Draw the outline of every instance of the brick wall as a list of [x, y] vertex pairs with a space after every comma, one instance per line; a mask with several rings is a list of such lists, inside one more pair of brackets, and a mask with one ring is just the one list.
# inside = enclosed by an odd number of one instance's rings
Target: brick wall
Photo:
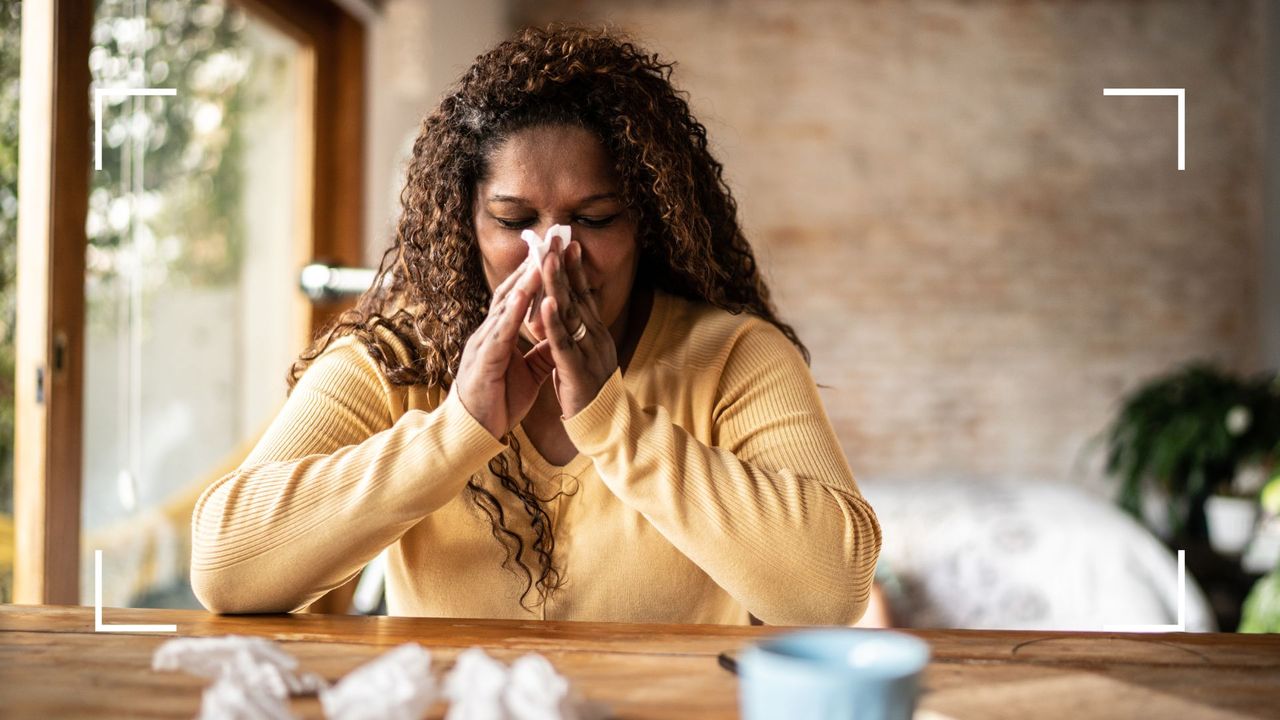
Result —
[[[517, 2], [516, 22], [561, 18], [614, 21], [678, 64], [675, 77], [710, 132], [741, 204], [744, 223], [786, 316], [814, 352], [813, 370], [855, 472], [860, 477], [937, 476], [1066, 479], [1096, 486], [1100, 456], [1075, 464], [1088, 437], [1105, 427], [1120, 394], [1145, 378], [1192, 357], [1209, 357], [1243, 370], [1260, 363], [1258, 265], [1262, 238], [1262, 5], [1258, 2], [840, 2], [827, 0], [692, 2]], [[1187, 87], [1187, 171], [1177, 172], [1175, 99], [1103, 97], [1103, 87]]]

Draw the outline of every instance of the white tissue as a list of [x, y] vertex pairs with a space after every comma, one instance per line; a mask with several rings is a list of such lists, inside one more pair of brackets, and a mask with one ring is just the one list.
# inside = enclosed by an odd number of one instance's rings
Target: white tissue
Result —
[[[296, 672], [299, 663], [277, 644], [262, 638], [232, 635], [212, 638], [177, 638], [164, 643], [153, 654], [153, 670], [180, 670], [215, 681], [204, 690], [199, 720], [293, 720], [288, 705], [290, 695], [319, 694], [325, 717], [331, 720], [364, 720], [368, 719], [419, 720], [434, 703], [439, 693], [430, 665], [430, 653], [417, 643], [406, 643], [353, 670], [331, 689], [318, 674]], [[443, 694], [450, 702], [446, 720], [595, 720], [606, 716], [605, 707], [583, 700], [543, 656], [531, 653], [516, 660], [509, 669], [477, 646], [462, 652], [443, 684]]]
[[[554, 224], [546, 232], [544, 237], [540, 238], [534, 230], [526, 229], [521, 234], [521, 238], [527, 243], [529, 257], [533, 260], [536, 266], [540, 267], [546, 256], [550, 251], [553, 238], [558, 236], [561, 240], [560, 249], [563, 250], [570, 243], [571, 231], [570, 226]], [[524, 321], [526, 325], [530, 325], [536, 313], [539, 313], [545, 290], [540, 285], [534, 296]], [[535, 339], [542, 340], [535, 333]]]
[[453, 670], [445, 680], [444, 693], [451, 703], [445, 720], [593, 720], [604, 715], [600, 708], [579, 698], [572, 690], [568, 681], [540, 654], [527, 654], [517, 659], [509, 669], [479, 648], [471, 648], [459, 654]]
[[265, 718], [269, 720], [287, 720], [293, 717], [289, 711], [288, 700], [290, 695], [314, 694], [328, 684], [316, 674], [296, 674], [297, 661], [274, 643], [263, 638], [231, 635], [211, 638], [177, 638], [163, 643], [153, 655], [152, 668], [156, 670], [179, 670], [198, 676], [216, 680], [203, 693], [200, 720], [248, 720], [252, 718]]
[[224, 668], [238, 655], [247, 657], [258, 663], [277, 666], [291, 671], [298, 663], [271, 641], [257, 637], [231, 635], [222, 637], [198, 638], [176, 638], [163, 643], [153, 654], [152, 670], [182, 671], [209, 679], [219, 676]]
[[287, 697], [276, 696], [259, 687], [245, 686], [228, 677], [222, 677], [204, 690], [198, 720], [295, 720], [289, 710]]
[[533, 230], [527, 229], [521, 233], [521, 237], [527, 244], [529, 248], [529, 254], [535, 263], [540, 265], [545, 258], [551, 247], [551, 241], [553, 237], [558, 237], [562, 240], [560, 247], [562, 251], [570, 243], [571, 230], [570, 226], [556, 224], [547, 229], [544, 237], [540, 238]]
[[444, 681], [444, 695], [451, 703], [445, 720], [506, 720], [507, 715], [502, 705], [502, 692], [507, 680], [507, 671], [504, 665], [490, 657], [485, 651], [479, 648], [471, 648], [459, 654], [453, 669]]
[[154, 670], [178, 670], [205, 678], [228, 678], [242, 685], [263, 689], [278, 698], [290, 695], [314, 694], [327, 685], [323, 678], [312, 673], [296, 674], [297, 661], [275, 643], [260, 637], [230, 635], [222, 637], [202, 638], [179, 638], [167, 641], [156, 650], [152, 664]]
[[557, 673], [553, 666], [542, 655], [528, 654], [519, 658], [512, 664], [504, 694], [504, 702], [513, 720], [580, 720], [581, 716], [578, 711], [578, 701], [572, 696], [568, 680]]
[[406, 643], [357, 668], [347, 675], [334, 687], [321, 691], [320, 697], [326, 718], [333, 720], [419, 720], [436, 699], [437, 693], [430, 667], [431, 661], [430, 653], [416, 643]]

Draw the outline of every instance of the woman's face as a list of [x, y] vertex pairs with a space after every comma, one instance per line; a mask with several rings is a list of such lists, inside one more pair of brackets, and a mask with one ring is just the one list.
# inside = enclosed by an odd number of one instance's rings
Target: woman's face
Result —
[[[635, 217], [625, 208], [611, 158], [595, 134], [577, 126], [552, 125], [529, 128], [512, 134], [489, 158], [488, 175], [478, 186], [474, 223], [487, 280], [491, 291], [521, 265], [529, 251], [521, 236], [523, 229], [532, 229], [541, 238], [553, 224], [570, 225], [572, 241], [581, 244], [583, 266], [603, 321], [612, 328], [624, 310], [634, 283], [638, 261]], [[528, 328], [522, 326], [521, 335], [531, 341]]]

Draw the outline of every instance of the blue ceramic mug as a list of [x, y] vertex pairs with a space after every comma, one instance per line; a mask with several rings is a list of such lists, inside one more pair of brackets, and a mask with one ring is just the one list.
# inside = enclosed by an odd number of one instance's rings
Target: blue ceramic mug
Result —
[[919, 676], [929, 660], [929, 648], [925, 642], [909, 635], [889, 631], [841, 628], [807, 630], [779, 635], [747, 648], [738, 658], [741, 709], [744, 720], [911, 720], [919, 690]]

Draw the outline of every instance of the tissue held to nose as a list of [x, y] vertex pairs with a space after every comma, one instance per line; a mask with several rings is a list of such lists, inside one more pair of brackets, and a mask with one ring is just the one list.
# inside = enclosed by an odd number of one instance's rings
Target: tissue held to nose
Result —
[[[521, 237], [528, 246], [529, 257], [533, 260], [535, 266], [540, 268], [543, 261], [552, 250], [553, 238], [560, 238], [558, 249], [561, 253], [571, 240], [571, 227], [563, 225], [556, 224], [551, 226], [541, 238], [534, 231], [527, 229], [521, 233]], [[532, 301], [524, 322], [531, 335], [539, 342], [546, 337], [539, 313], [539, 309], [545, 294], [540, 285]]]

